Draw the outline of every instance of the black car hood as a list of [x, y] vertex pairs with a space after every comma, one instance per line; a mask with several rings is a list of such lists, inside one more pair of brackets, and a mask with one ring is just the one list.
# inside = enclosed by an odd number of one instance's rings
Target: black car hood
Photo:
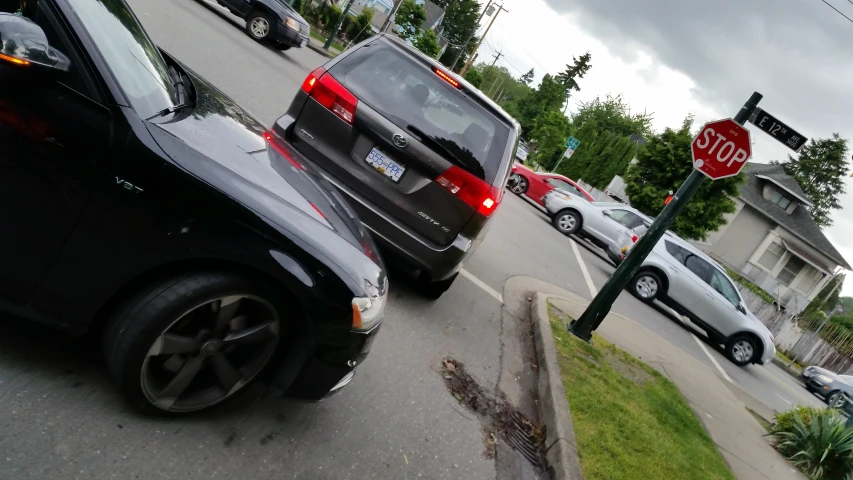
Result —
[[174, 162], [275, 224], [293, 241], [316, 256], [334, 259], [333, 263], [343, 263], [349, 266], [347, 274], [358, 282], [364, 281], [381, 289], [385, 282], [383, 265], [372, 238], [340, 195], [305, 158], [281, 140], [274, 148], [264, 137], [266, 130], [262, 124], [224, 94], [188, 69], [195, 91], [195, 105], [189, 115], [182, 115], [173, 120], [148, 124], [153, 135], [158, 130], [167, 132], [201, 155], [187, 155], [177, 149], [161, 146]]

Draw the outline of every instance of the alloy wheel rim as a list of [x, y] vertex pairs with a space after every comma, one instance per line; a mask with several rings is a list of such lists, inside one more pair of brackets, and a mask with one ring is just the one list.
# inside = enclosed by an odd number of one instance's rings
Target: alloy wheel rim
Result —
[[739, 340], [733, 345], [732, 350], [732, 356], [739, 362], [743, 362], [747, 361], [751, 359], [753, 354], [753, 347], [748, 341], [744, 340]]
[[520, 194], [524, 192], [527, 184], [525, 180], [523, 178], [519, 177], [513, 187], [510, 188], [513, 193]]
[[653, 298], [656, 294], [658, 289], [658, 285], [656, 280], [649, 276], [642, 276], [637, 280], [636, 285], [636, 290], [638, 294], [644, 299]]
[[558, 223], [561, 230], [565, 231], [569, 231], [575, 228], [576, 220], [573, 215], [565, 214], [560, 217]]
[[266, 36], [269, 30], [269, 23], [264, 17], [258, 17], [253, 19], [251, 27], [253, 34], [258, 37], [262, 37]]
[[281, 322], [271, 304], [258, 297], [250, 295], [229, 295], [204, 302], [187, 311], [163, 330], [150, 346], [142, 365], [140, 379], [143, 393], [151, 404], [163, 410], [174, 412], [186, 412], [200, 410], [222, 402], [238, 392], [263, 370], [273, 356], [279, 344]]

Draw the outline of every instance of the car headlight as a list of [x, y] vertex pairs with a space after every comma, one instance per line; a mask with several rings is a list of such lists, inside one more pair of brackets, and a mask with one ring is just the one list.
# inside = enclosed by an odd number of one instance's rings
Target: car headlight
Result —
[[824, 375], [816, 375], [815, 378], [819, 381], [824, 384], [827, 384], [832, 383], [832, 379]]
[[569, 201], [572, 199], [568, 196], [563, 194], [556, 194], [556, 196], [564, 200]]
[[382, 321], [383, 317], [388, 295], [387, 290], [382, 296], [364, 297], [356, 297], [352, 300], [353, 316], [353, 328], [360, 330], [369, 330]]
[[299, 31], [300, 29], [300, 24], [293, 18], [288, 17], [285, 21], [285, 25], [290, 28]]

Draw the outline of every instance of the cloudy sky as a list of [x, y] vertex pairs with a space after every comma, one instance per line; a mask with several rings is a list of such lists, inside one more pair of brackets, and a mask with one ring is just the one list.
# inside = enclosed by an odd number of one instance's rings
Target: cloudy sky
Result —
[[[835, 132], [853, 140], [853, 50], [853, 24], [820, 0], [719, 0], [712, 2], [697, 0], [503, 0], [508, 12], [501, 12], [480, 50], [480, 62], [490, 58], [496, 50], [505, 53], [499, 62], [518, 75], [534, 67], [538, 80], [545, 72], [556, 74], [575, 56], [591, 51], [593, 68], [580, 83], [582, 90], [575, 98], [581, 102], [609, 94], [623, 94], [634, 110], [654, 112], [654, 128], [677, 127], [689, 112], [695, 113], [698, 125], [715, 118], [732, 117], [754, 90], [764, 94], [761, 106], [810, 138], [824, 138]], [[853, 178], [847, 178], [847, 192], [841, 202], [846, 208], [833, 213], [834, 225], [824, 231], [849, 262], [853, 265]], [[763, 133], [752, 128], [753, 161], [764, 162], [786, 159], [789, 151]], [[825, 0], [853, 19], [853, 0]], [[844, 294], [853, 296], [853, 277], [844, 286]]]

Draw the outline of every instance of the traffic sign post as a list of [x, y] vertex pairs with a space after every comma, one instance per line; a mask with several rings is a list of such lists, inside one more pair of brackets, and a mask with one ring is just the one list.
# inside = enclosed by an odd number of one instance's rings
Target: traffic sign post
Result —
[[806, 143], [808, 139], [804, 136], [779, 120], [775, 117], [762, 109], [758, 107], [755, 114], [750, 117], [750, 122], [763, 131], [778, 141], [794, 151], [798, 153]]
[[555, 172], [564, 158], [569, 159], [577, 149], [580, 143], [580, 140], [572, 136], [570, 136], [565, 145], [566, 150], [563, 155], [554, 167], [551, 172]]
[[[637, 272], [645, 259], [669, 227], [676, 216], [699, 188], [707, 175], [721, 175], [713, 178], [724, 178], [738, 173], [750, 155], [748, 131], [746, 135], [746, 156], [739, 160], [744, 155], [737, 153], [737, 146], [743, 147], [740, 130], [756, 108], [762, 97], [760, 93], [754, 92], [735, 117], [733, 121], [728, 119], [718, 122], [711, 122], [705, 125], [693, 142], [694, 169], [647, 231], [635, 245], [631, 252], [619, 266], [598, 293], [581, 316], [570, 324], [569, 331], [587, 342], [591, 340], [593, 331], [597, 329], [610, 310], [614, 301]], [[706, 145], [704, 134], [709, 127], [718, 127], [713, 136], [707, 131], [708, 144]], [[739, 135], [733, 135], [720, 126], [733, 128]], [[697, 152], [703, 164], [697, 168]], [[717, 150], [726, 145], [722, 154]], [[733, 173], [727, 174], [734, 167], [738, 169]], [[706, 165], [716, 162], [712, 169]], [[716, 173], [710, 174], [703, 170], [711, 170]], [[717, 134], [721, 135], [725, 139], [718, 139]], [[728, 141], [734, 145], [728, 146]]]

